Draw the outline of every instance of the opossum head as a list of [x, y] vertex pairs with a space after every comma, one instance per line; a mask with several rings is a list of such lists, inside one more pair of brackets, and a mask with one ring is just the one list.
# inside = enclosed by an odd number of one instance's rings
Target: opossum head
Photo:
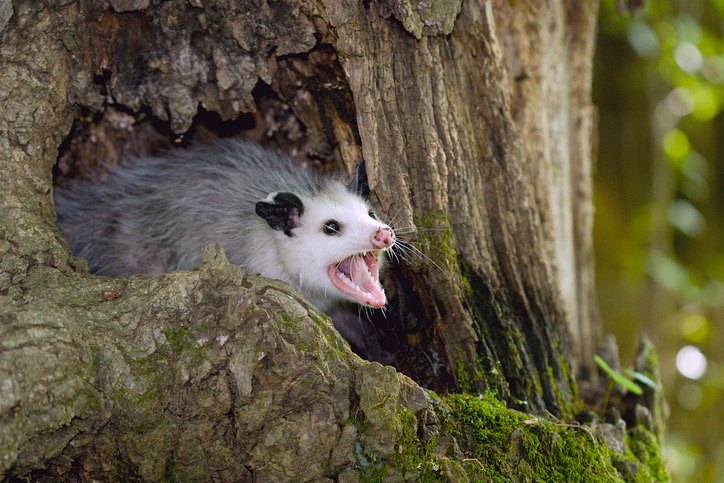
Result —
[[395, 232], [386, 224], [380, 221], [364, 199], [355, 192], [351, 192], [340, 183], [334, 182], [312, 196], [307, 196], [284, 192], [271, 193], [266, 199], [256, 203], [256, 213], [267, 221], [268, 226], [278, 232], [277, 239], [283, 248], [279, 261], [288, 273], [299, 274], [298, 288], [304, 293], [319, 293], [331, 300], [345, 299], [367, 306], [380, 308], [386, 304], [387, 298], [379, 280], [380, 255], [395, 244]]

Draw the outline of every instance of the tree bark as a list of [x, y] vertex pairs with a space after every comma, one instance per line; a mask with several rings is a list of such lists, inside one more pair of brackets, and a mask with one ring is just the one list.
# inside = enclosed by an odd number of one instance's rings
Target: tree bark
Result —
[[[256, 277], [228, 264], [219, 249], [211, 246], [199, 271], [114, 279], [94, 276], [68, 251], [55, 225], [52, 201], [53, 169], [69, 176], [67, 158], [79, 157], [81, 171], [152, 146], [203, 138], [203, 115], [229, 121], [251, 112], [258, 128], [243, 135], [274, 140], [302, 160], [350, 169], [364, 158], [375, 204], [404, 231], [411, 230], [424, 256], [393, 267], [386, 281], [391, 302], [388, 323], [397, 333], [397, 368], [431, 389], [491, 393], [514, 409], [571, 420], [577, 393], [572, 366], [588, 366], [598, 329], [591, 257], [591, 172], [595, 118], [589, 95], [597, 2], [552, 2], [546, 7], [502, 1], [427, 2], [389, 1], [96, 0], [0, 1], [0, 154], [3, 160], [0, 195], [0, 475], [127, 479], [275, 480], [335, 478], [343, 482], [363, 478], [415, 479], [426, 472], [451, 479], [513, 475], [522, 458], [528, 466], [557, 464], [520, 453], [517, 463], [496, 473], [455, 443], [454, 401], [446, 403], [394, 369], [358, 359], [324, 317], [282, 284]], [[592, 444], [607, 473], [624, 471], [591, 434]], [[558, 428], [512, 415], [521, 432], [531, 425], [551, 439]], [[508, 432], [503, 439], [518, 454], [526, 444]], [[403, 460], [411, 447], [419, 459]]]

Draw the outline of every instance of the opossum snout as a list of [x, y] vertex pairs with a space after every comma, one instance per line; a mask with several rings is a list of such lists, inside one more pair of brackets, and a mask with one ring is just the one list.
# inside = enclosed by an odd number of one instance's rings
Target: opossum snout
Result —
[[374, 248], [379, 249], [383, 249], [391, 247], [395, 241], [395, 237], [394, 233], [391, 228], [387, 227], [381, 227], [376, 230], [372, 235], [371, 242]]

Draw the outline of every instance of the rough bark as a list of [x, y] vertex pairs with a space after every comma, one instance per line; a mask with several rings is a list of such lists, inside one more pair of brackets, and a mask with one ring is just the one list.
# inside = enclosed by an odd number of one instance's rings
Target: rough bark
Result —
[[[215, 478], [225, 481], [241, 481], [260, 469], [270, 479], [292, 479], [301, 467], [309, 480], [333, 475], [354, 462], [355, 440], [369, 450], [389, 454], [397, 432], [394, 427], [377, 433], [378, 413], [400, 406], [419, 413], [429, 402], [424, 391], [407, 378], [377, 364], [364, 364], [352, 355], [326, 319], [315, 315], [309, 306], [295, 302], [284, 285], [245, 275], [216, 252], [198, 273], [177, 273], [161, 278], [106, 279], [100, 284], [87, 278], [49, 274], [56, 289], [47, 291], [43, 300], [5, 309], [2, 315], [2, 372], [25, 377], [8, 379], [13, 386], [4, 388], [2, 426], [3, 470], [21, 475], [35, 469], [58, 475], [78, 470], [86, 478], [141, 478], [145, 480]], [[351, 410], [364, 411], [369, 430], [359, 434]], [[89, 313], [95, 304], [103, 304], [106, 318]], [[264, 309], [254, 302], [261, 297], [266, 301]]]
[[526, 160], [532, 172], [535, 196], [545, 239], [545, 260], [550, 266], [561, 297], [570, 334], [570, 349], [573, 363], [584, 366], [590, 365], [590, 355], [595, 352], [599, 331], [599, 324], [595, 294], [591, 232], [593, 223], [592, 176], [593, 158], [596, 148], [595, 126], [596, 116], [591, 100], [592, 65], [596, 23], [597, 1], [547, 4], [533, 2], [524, 9], [512, 8], [508, 2], [497, 2], [496, 15], [498, 30], [511, 83], [512, 111], [526, 149]]
[[[57, 152], [116, 159], [136, 150], [143, 117], [153, 118], [169, 144], [203, 136], [193, 118], [200, 109], [226, 120], [254, 111], [259, 135], [274, 138], [303, 160], [350, 167], [365, 158], [375, 203], [401, 226], [416, 228], [418, 244], [432, 263], [404, 262], [387, 280], [392, 302], [389, 323], [407, 335], [408, 346], [398, 354], [440, 353], [435, 370], [398, 359], [398, 367], [430, 387], [493, 392], [513, 407], [570, 418], [576, 391], [565, 337], [570, 329], [575, 357], [590, 353], [596, 321], [590, 254], [590, 186], [592, 118], [589, 91], [595, 2], [554, 2], [547, 11], [520, 2], [294, 1], [174, 0], [0, 1], [0, 154], [3, 174], [0, 185], [0, 476], [70, 475], [87, 479], [290, 479], [302, 473], [309, 479], [374, 477], [415, 479], [423, 469], [451, 479], [463, 478], [464, 454], [445, 431], [457, 428], [445, 404], [393, 369], [357, 359], [328, 321], [280, 284], [242, 273], [212, 247], [199, 271], [114, 279], [90, 276], [83, 262], [70, 255], [55, 226], [51, 194]], [[519, 465], [556, 465], [523, 452], [526, 442], [505, 434], [515, 456], [509, 468], [468, 471], [467, 475], [511, 475]], [[521, 432], [532, 425], [553, 442], [558, 429], [505, 413]], [[615, 459], [590, 436], [605, 471], [616, 472]], [[417, 448], [417, 460], [401, 459], [410, 447]], [[88, 144], [68, 135], [91, 132]], [[67, 175], [63, 156], [57, 170]]]

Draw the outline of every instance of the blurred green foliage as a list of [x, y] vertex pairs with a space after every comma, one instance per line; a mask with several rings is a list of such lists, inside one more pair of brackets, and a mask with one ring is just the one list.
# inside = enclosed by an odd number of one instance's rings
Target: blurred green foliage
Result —
[[[721, 156], [724, 138], [724, 0], [647, 1], [644, 8], [632, 14], [617, 11], [617, 0], [602, 0], [593, 100], [599, 108], [599, 158], [595, 182], [596, 224], [594, 229], [599, 297], [605, 328], [617, 335], [624, 363], [631, 361], [639, 332], [647, 332], [656, 342], [661, 358], [665, 392], [672, 408], [665, 448], [673, 481], [724, 481], [724, 276], [724, 164]], [[676, 368], [703, 362], [682, 356], [698, 352], [678, 352], [685, 346], [696, 346], [705, 357], [706, 369], [698, 380], [687, 378]]]

